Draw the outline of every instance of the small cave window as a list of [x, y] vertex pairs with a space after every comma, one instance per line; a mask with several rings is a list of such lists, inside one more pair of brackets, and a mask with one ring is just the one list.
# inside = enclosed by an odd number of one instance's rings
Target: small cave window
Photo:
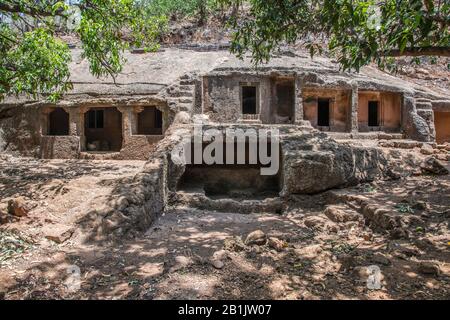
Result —
[[257, 114], [257, 87], [255, 86], [242, 86], [242, 110], [243, 114]]
[[368, 126], [371, 127], [375, 127], [379, 126], [379, 105], [378, 101], [369, 101], [368, 106]]
[[325, 127], [329, 126], [330, 120], [330, 100], [328, 99], [318, 99], [318, 110], [317, 125], [320, 126], [325, 126]]
[[142, 135], [162, 135], [163, 120], [163, 116], [161, 111], [154, 107], [146, 107], [142, 112], [138, 113], [137, 118], [137, 134]]
[[48, 134], [52, 136], [61, 136], [68, 135], [69, 133], [69, 115], [64, 109], [60, 108], [57, 108], [49, 114], [49, 127]]
[[89, 110], [88, 113], [88, 128], [91, 129], [103, 129], [104, 127], [104, 110]]

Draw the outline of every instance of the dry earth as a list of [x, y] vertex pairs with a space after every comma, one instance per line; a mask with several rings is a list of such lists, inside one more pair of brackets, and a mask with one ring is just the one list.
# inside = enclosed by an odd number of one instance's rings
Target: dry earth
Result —
[[[146, 233], [137, 238], [113, 243], [85, 241], [88, 230], [81, 230], [78, 224], [88, 210], [141, 169], [145, 162], [127, 161], [38, 160], [3, 156], [0, 160], [0, 195], [4, 211], [7, 198], [23, 196], [31, 209], [27, 215], [0, 226], [0, 298], [9, 299], [89, 298], [116, 299], [367, 299], [450, 299], [450, 235], [449, 231], [450, 207], [450, 176], [417, 176], [395, 181], [384, 181], [312, 196], [300, 196], [290, 199], [283, 215], [263, 214], [244, 215], [232, 213], [209, 212], [186, 208], [173, 208], [158, 219]], [[405, 230], [386, 230], [373, 223], [365, 223], [356, 198], [390, 210], [413, 221]], [[374, 265], [381, 269], [381, 289], [367, 288], [368, 266]], [[244, 244], [247, 234], [259, 229], [265, 233], [253, 240], [266, 242], [264, 236], [275, 237], [263, 245], [248, 245]], [[74, 277], [68, 271], [80, 269], [81, 288], [75, 291], [68, 281]]]

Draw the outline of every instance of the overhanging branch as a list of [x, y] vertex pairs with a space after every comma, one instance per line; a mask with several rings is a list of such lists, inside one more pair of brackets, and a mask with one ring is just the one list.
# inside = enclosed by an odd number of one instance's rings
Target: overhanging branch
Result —
[[381, 56], [395, 57], [408, 56], [443, 56], [450, 57], [450, 47], [411, 47], [405, 48], [402, 52], [398, 49], [387, 50], [380, 53]]

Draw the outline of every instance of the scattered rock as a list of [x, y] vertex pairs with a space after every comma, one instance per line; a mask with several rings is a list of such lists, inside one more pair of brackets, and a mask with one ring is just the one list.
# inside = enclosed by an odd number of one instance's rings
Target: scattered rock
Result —
[[276, 250], [280, 252], [281, 251], [287, 246], [285, 242], [275, 237], [269, 237], [267, 242], [269, 247]]
[[240, 237], [235, 237], [233, 238], [228, 238], [224, 240], [224, 249], [227, 250], [235, 252], [245, 251], [245, 245]]
[[439, 265], [437, 263], [428, 261], [421, 261], [418, 267], [418, 271], [423, 274], [429, 275], [438, 276], [442, 273], [441, 272]]
[[364, 232], [363, 236], [362, 234], [364, 240], [367, 241], [372, 241], [373, 239], [373, 233], [371, 232]]
[[173, 265], [170, 267], [169, 272], [175, 272], [188, 266], [194, 263], [194, 261], [190, 258], [185, 256], [179, 255], [181, 256], [176, 256], [174, 260]]
[[424, 143], [421, 148], [420, 151], [422, 154], [426, 155], [430, 155], [434, 153], [434, 151], [433, 147], [428, 144]]
[[23, 197], [16, 197], [18, 198], [10, 199], [8, 202], [8, 213], [17, 217], [22, 217], [27, 216], [28, 213], [30, 209], [25, 200]]
[[260, 230], [258, 230], [251, 232], [247, 237], [244, 244], [249, 245], [262, 245], [266, 244], [267, 240], [267, 238], [264, 232]]
[[58, 226], [54, 226], [49, 230], [45, 230], [45, 238], [59, 244], [63, 243], [71, 238], [75, 230], [73, 228], [65, 226], [60, 226], [56, 225]]
[[358, 278], [362, 280], [366, 280], [370, 275], [371, 274], [369, 268], [365, 266], [357, 266], [353, 268], [353, 274], [358, 277]]
[[304, 221], [305, 226], [312, 229], [322, 229], [325, 225], [325, 219], [315, 216], [309, 216], [311, 217], [307, 217]]
[[429, 157], [428, 157], [421, 163], [420, 167], [422, 171], [422, 172], [431, 174], [440, 175], [447, 175], [449, 172], [447, 168], [438, 160], [435, 157], [431, 156]]
[[338, 223], [341, 222], [355, 221], [359, 218], [357, 214], [352, 214], [334, 206], [328, 206], [324, 211], [323, 213], [331, 220]]
[[224, 267], [224, 263], [220, 260], [214, 259], [210, 261], [212, 266], [217, 269], [222, 269]]

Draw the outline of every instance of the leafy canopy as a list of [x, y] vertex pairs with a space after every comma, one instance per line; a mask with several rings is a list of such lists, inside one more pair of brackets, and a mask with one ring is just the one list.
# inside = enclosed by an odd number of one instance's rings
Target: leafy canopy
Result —
[[381, 68], [392, 62], [394, 56], [450, 56], [450, 1], [446, 0], [247, 0], [220, 0], [225, 4], [231, 6], [240, 6], [244, 3], [250, 4], [250, 12], [245, 18], [237, 17], [231, 20], [231, 26], [235, 30], [232, 43], [232, 51], [242, 58], [249, 50], [255, 63], [267, 62], [272, 54], [280, 45], [302, 43], [309, 49], [311, 56], [324, 49], [323, 45], [326, 41], [329, 50], [336, 56], [343, 69], [358, 69], [372, 62], [376, 62]]
[[99, 77], [109, 75], [114, 78], [122, 69], [124, 62], [123, 52], [131, 46], [144, 48], [149, 51], [158, 49], [158, 37], [166, 26], [167, 20], [165, 16], [143, 12], [135, 0], [85, 0], [73, 1], [75, 5], [69, 6], [66, 1], [48, 0], [1, 0], [0, 5], [0, 101], [7, 95], [24, 93], [33, 95], [44, 94], [53, 102], [71, 87], [69, 80], [70, 74], [68, 65], [71, 60], [70, 50], [67, 44], [58, 38], [58, 34], [63, 32], [75, 34], [81, 40], [83, 55], [89, 61], [91, 74]]

